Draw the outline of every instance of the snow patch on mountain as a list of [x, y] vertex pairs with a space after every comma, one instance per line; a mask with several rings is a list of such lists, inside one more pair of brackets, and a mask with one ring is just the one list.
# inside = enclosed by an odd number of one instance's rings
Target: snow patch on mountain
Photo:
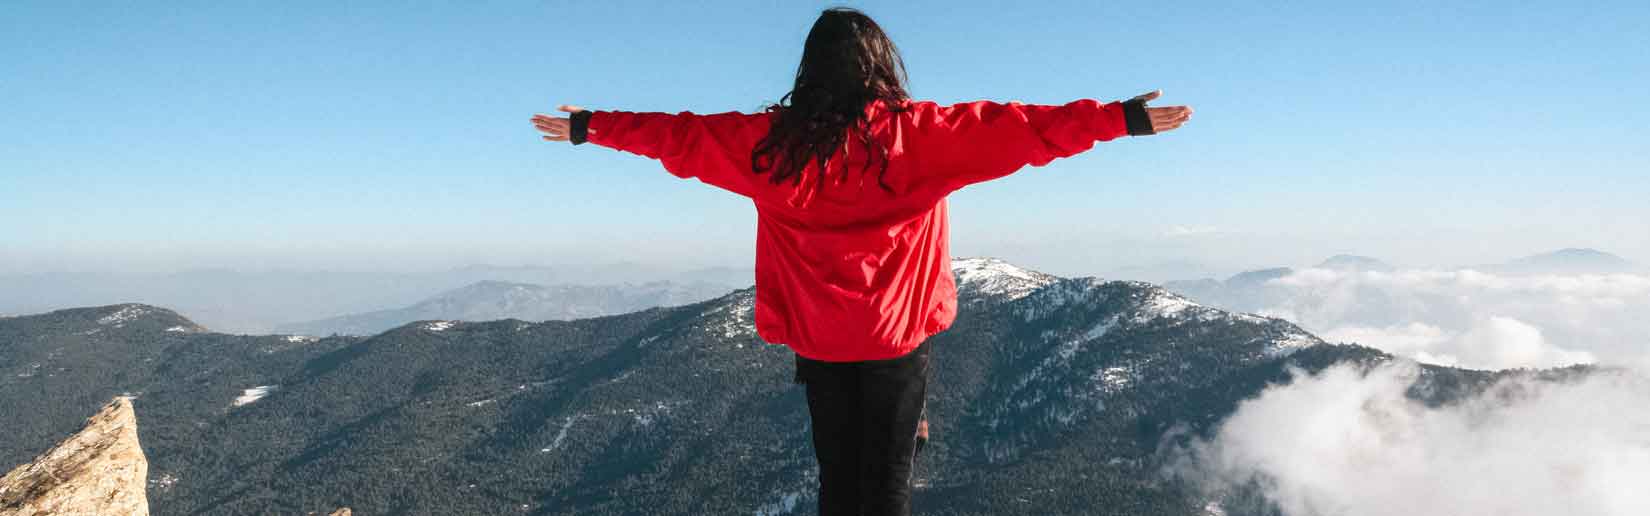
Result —
[[121, 325], [149, 313], [149, 310], [142, 306], [136, 305], [126, 305], [115, 312], [98, 319], [97, 323], [103, 325]]
[[1118, 321], [1117, 317], [1112, 317], [1101, 321], [1085, 332], [1083, 336], [1085, 340], [1092, 340], [1097, 339], [1105, 335], [1111, 328], [1115, 327]]
[[1135, 322], [1143, 323], [1152, 319], [1178, 317], [1184, 315], [1194, 315], [1207, 312], [1194, 310], [1192, 314], [1185, 314], [1189, 310], [1204, 307], [1185, 298], [1153, 286], [1147, 297], [1138, 310]]
[[[577, 422], [584, 419], [627, 418], [631, 420], [635, 427], [645, 428], [667, 418], [676, 410], [690, 403], [691, 401], [684, 399], [665, 401], [657, 401], [627, 408], [618, 408], [573, 414], [563, 418], [563, 422], [549, 446], [541, 448], [538, 452], [547, 453], [559, 450], [567, 438], [570, 431]], [[495, 400], [484, 400], [480, 402], [472, 402], [470, 406], [481, 406]]]
[[1137, 374], [1128, 367], [1108, 367], [1096, 371], [1094, 375], [1090, 378], [1094, 383], [1098, 384], [1103, 392], [1110, 393], [1120, 392], [1136, 381]]
[[781, 494], [775, 502], [767, 504], [757, 509], [754, 513], [757, 516], [777, 516], [783, 514], [790, 514], [796, 509], [798, 502], [802, 499], [803, 492], [799, 490]]
[[442, 332], [456, 326], [457, 321], [434, 321], [423, 326], [423, 329], [433, 332]]
[[277, 385], [267, 385], [263, 386], [258, 386], [243, 390], [243, 394], [234, 400], [232, 406], [238, 407], [253, 403], [265, 397], [271, 392], [279, 388]]
[[969, 292], [1012, 300], [1017, 300], [1058, 281], [1058, 277], [1018, 267], [996, 258], [962, 258], [952, 260], [952, 271], [955, 276], [959, 292]]
[[1203, 509], [1204, 516], [1227, 516], [1227, 513], [1222, 505], [1217, 501], [1211, 501], [1206, 503]]
[[[779, 492], [773, 502], [762, 505], [753, 512], [754, 516], [775, 516], [794, 513], [799, 507], [803, 506], [803, 502], [814, 497], [812, 493], [818, 488], [818, 478], [817, 471], [810, 467], [797, 484], [795, 489]], [[913, 488], [922, 488], [914, 482]]]
[[550, 446], [541, 449], [540, 452], [551, 452], [560, 448], [567, 436], [569, 431], [577, 420], [582, 419], [584, 416], [568, 416], [564, 421], [557, 434], [554, 438]]
[[1286, 331], [1282, 337], [1271, 340], [1266, 347], [1265, 352], [1268, 357], [1276, 357], [1285, 356], [1307, 347], [1324, 343], [1321, 339], [1298, 329], [1291, 329]]
[[622, 415], [632, 417], [635, 424], [645, 427], [650, 426], [658, 419], [669, 415], [672, 410], [686, 404], [686, 399], [668, 402], [663, 401], [655, 402], [654, 405], [608, 411], [606, 415]]
[[1056, 354], [1045, 359], [1045, 364], [1039, 364], [1039, 370], [1057, 357], [1062, 362], [1071, 360], [1083, 344], [1103, 337], [1110, 329], [1116, 326], [1118, 318], [1114, 316], [1101, 321], [1086, 331], [1078, 338], [1070, 339], [1062, 343], [1056, 350]]
[[757, 336], [754, 321], [754, 290], [748, 289], [730, 295], [701, 314], [706, 321], [705, 327], [708, 332], [724, 339], [752, 338]]

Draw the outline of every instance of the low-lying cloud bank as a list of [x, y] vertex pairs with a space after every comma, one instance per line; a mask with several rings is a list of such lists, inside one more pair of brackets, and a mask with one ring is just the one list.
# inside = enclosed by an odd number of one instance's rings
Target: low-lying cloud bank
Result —
[[1405, 360], [1364, 371], [1352, 365], [1335, 366], [1315, 376], [1297, 372], [1291, 383], [1266, 389], [1259, 397], [1243, 403], [1210, 439], [1172, 450], [1167, 474], [1189, 479], [1215, 497], [1243, 485], [1259, 485], [1264, 496], [1288, 516], [1577, 515], [1621, 516], [1650, 514], [1650, 409], [1650, 382], [1635, 373], [1605, 370], [1571, 382], [1507, 379], [1480, 395], [1433, 409], [1404, 396], [1414, 382], [1419, 367]]
[[1537, 368], [1599, 362], [1643, 367], [1650, 366], [1650, 276], [1637, 274], [1501, 275], [1469, 270], [1423, 270], [1367, 271], [1319, 269], [1304, 269], [1266, 282], [1261, 291], [1237, 298], [1235, 308], [1289, 319], [1331, 341], [1360, 343], [1425, 362], [1478, 369]]

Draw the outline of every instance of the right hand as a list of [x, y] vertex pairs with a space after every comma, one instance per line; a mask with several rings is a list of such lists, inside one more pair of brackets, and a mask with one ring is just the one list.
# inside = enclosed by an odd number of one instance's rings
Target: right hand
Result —
[[[556, 117], [540, 113], [534, 115], [530, 120], [539, 131], [544, 133], [543, 140], [556, 142], [569, 141], [569, 134], [572, 128], [568, 117]], [[557, 110], [567, 113], [575, 113], [584, 109], [580, 107], [571, 105], [560, 105]]]
[[[1152, 124], [1154, 133], [1161, 133], [1179, 128], [1191, 116], [1193, 109], [1189, 106], [1170, 106], [1166, 107], [1146, 107], [1145, 109]], [[1159, 98], [1162, 94], [1161, 90], [1155, 90], [1133, 98], [1145, 102]]]

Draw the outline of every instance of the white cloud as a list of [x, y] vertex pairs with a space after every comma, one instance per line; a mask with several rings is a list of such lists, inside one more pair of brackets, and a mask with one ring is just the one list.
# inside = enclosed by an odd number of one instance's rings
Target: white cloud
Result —
[[1547, 342], [1539, 328], [1514, 318], [1494, 315], [1475, 321], [1466, 331], [1452, 332], [1427, 323], [1413, 322], [1386, 327], [1342, 326], [1324, 332], [1321, 336], [1332, 342], [1355, 342], [1424, 362], [1442, 365], [1483, 369], [1538, 368], [1562, 365], [1596, 363], [1598, 359], [1590, 352], [1569, 350]]
[[[1520, 379], [1504, 381], [1478, 396], [1432, 409], [1405, 397], [1418, 369], [1407, 362], [1379, 366], [1366, 373], [1350, 365], [1335, 366], [1313, 377], [1297, 372], [1293, 383], [1273, 387], [1239, 406], [1211, 438], [1173, 451], [1169, 473], [1193, 480], [1213, 496], [1254, 481], [1287, 516], [1437, 516], [1466, 514], [1614, 516], [1650, 514], [1650, 491], [1642, 487], [1650, 475], [1650, 381], [1629, 372], [1600, 372], [1576, 382], [1556, 383]], [[1492, 323], [1506, 331], [1517, 333], [1525, 330], [1512, 324]]]
[[1412, 357], [1424, 362], [1454, 366], [1460, 362], [1455, 356], [1440, 352], [1439, 348], [1450, 339], [1451, 334], [1436, 326], [1418, 322], [1409, 323], [1379, 328], [1353, 325], [1338, 327], [1322, 333], [1320, 337], [1332, 342], [1354, 342], [1381, 349], [1390, 353]]
[[1559, 364], [1593, 363], [1597, 361], [1593, 354], [1585, 351], [1572, 351], [1547, 343], [1539, 328], [1510, 317], [1491, 316], [1462, 335], [1459, 340], [1460, 351], [1474, 353], [1466, 357], [1471, 363], [1484, 365], [1491, 369], [1522, 367], [1536, 368]]
[[1650, 365], [1650, 280], [1650, 276], [1632, 274], [1512, 276], [1465, 270], [1344, 271], [1312, 268], [1301, 270], [1267, 283], [1270, 290], [1256, 305], [1231, 307], [1286, 318], [1332, 341], [1355, 342], [1423, 361], [1472, 368], [1547, 367], [1596, 362], [1630, 365]]

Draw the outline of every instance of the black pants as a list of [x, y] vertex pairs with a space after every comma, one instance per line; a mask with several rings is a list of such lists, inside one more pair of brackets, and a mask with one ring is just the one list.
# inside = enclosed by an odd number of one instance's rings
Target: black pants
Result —
[[929, 346], [926, 341], [905, 356], [887, 360], [855, 362], [821, 362], [797, 356], [797, 382], [805, 384], [812, 423], [813, 441], [820, 468], [819, 515], [824, 516], [853, 515], [910, 515], [910, 481], [918, 445], [916, 437], [918, 422], [923, 416], [929, 368]]

